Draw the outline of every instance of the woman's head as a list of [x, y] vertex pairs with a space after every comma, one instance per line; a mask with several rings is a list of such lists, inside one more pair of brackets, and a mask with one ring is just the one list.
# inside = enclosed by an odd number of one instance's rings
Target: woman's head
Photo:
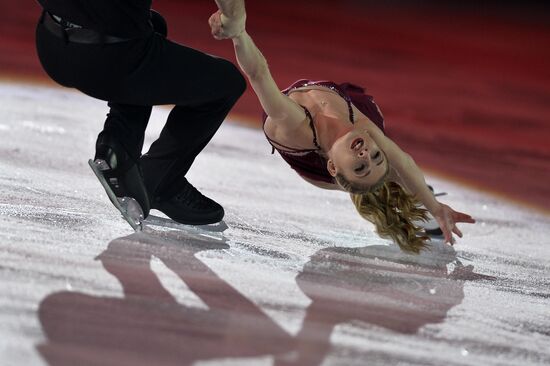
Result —
[[328, 152], [327, 167], [328, 171], [345, 190], [353, 193], [368, 192], [383, 184], [389, 172], [389, 166], [387, 158], [384, 152], [376, 143], [369, 134], [366, 129], [353, 129], [336, 140]]

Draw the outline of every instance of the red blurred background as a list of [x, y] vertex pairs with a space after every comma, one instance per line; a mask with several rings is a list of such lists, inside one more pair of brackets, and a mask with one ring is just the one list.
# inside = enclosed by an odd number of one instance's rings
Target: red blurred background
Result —
[[[438, 1], [361, 1], [357, 0], [273, 1], [247, 0], [248, 30], [266, 57], [281, 89], [300, 78], [348, 81], [364, 86], [376, 99], [385, 115], [388, 134], [429, 171], [550, 213], [550, 44], [550, 8], [538, 2], [503, 1], [452, 2]], [[0, 0], [0, 76], [4, 79], [51, 83], [39, 65], [34, 48], [34, 27], [41, 10], [33, 0]], [[153, 6], [167, 18], [170, 38], [183, 44], [235, 61], [231, 42], [212, 40], [206, 20], [216, 8], [213, 0], [156, 0]], [[260, 106], [250, 88], [236, 106], [232, 117], [260, 127]], [[270, 151], [266, 142], [266, 154]]]

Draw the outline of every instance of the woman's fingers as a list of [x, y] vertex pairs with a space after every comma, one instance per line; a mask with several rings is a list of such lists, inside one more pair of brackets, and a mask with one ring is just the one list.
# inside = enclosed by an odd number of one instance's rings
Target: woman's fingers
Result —
[[462, 232], [458, 229], [456, 225], [455, 224], [452, 230], [452, 232], [453, 232], [461, 238], [463, 237], [463, 236]]
[[460, 212], [456, 212], [455, 210], [455, 222], [474, 223], [475, 223], [475, 219], [473, 219], [470, 215]]
[[443, 233], [445, 240], [445, 242], [448, 242], [452, 244], [452, 233], [451, 231], [452, 227], [447, 220], [438, 218], [438, 222], [441, 229]]
[[452, 246], [455, 242], [454, 237], [453, 239], [452, 233], [447, 227], [444, 231], [445, 242], [451, 244]]
[[443, 210], [435, 216], [439, 224], [444, 236], [446, 242], [450, 243], [451, 245], [455, 243], [455, 241], [453, 237], [453, 233], [462, 239], [463, 235], [456, 225], [456, 223], [475, 223], [475, 221], [470, 215], [460, 212], [455, 211], [451, 208], [447, 206], [443, 205]]
[[218, 11], [211, 15], [211, 16], [208, 21], [211, 28], [211, 34], [212, 34], [214, 38], [219, 40], [221, 39], [223, 30], [222, 26], [221, 17], [221, 13], [222, 12]]
[[211, 28], [211, 33], [214, 38], [218, 40], [233, 38], [238, 36], [244, 31], [245, 27], [246, 16], [245, 14], [240, 16], [234, 17], [228, 17], [223, 14], [220, 9], [218, 11], [211, 15], [208, 21]]

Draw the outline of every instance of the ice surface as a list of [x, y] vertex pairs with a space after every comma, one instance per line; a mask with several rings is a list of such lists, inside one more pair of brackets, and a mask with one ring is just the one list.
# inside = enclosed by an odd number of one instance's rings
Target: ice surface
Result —
[[[0, 365], [88, 364], [117, 365], [292, 365], [550, 365], [550, 218], [492, 196], [469, 190], [453, 183], [429, 177], [436, 190], [450, 193], [440, 200], [474, 216], [479, 224], [462, 227], [465, 236], [452, 248], [434, 240], [432, 249], [419, 256], [407, 255], [372, 233], [372, 226], [358, 216], [346, 194], [317, 190], [299, 179], [271, 150], [259, 131], [226, 123], [195, 163], [187, 177], [197, 188], [225, 206], [228, 229], [211, 239], [199, 231], [153, 230], [135, 234], [110, 202], [85, 162], [93, 155], [94, 142], [107, 111], [105, 104], [66, 90], [8, 83], [0, 84], [0, 294]], [[169, 111], [156, 108], [146, 140], [149, 145], [158, 133]]]

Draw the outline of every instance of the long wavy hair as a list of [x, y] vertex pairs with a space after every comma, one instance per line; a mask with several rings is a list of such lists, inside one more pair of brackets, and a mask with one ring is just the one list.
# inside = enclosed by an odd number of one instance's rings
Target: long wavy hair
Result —
[[419, 253], [423, 249], [427, 247], [430, 239], [421, 228], [412, 222], [419, 220], [427, 221], [427, 210], [419, 207], [421, 203], [414, 197], [407, 193], [398, 183], [386, 181], [385, 177], [379, 181], [376, 185], [368, 187], [354, 185], [341, 174], [337, 174], [335, 178], [338, 184], [348, 192], [359, 214], [365, 219], [373, 223], [379, 236], [384, 238], [391, 239], [405, 252]]

